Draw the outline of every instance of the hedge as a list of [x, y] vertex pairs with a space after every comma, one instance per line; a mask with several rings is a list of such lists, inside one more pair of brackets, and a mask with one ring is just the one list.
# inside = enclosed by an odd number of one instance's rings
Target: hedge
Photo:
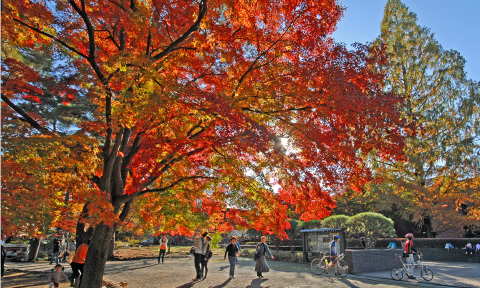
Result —
[[[445, 248], [445, 243], [450, 243], [456, 248], [463, 248], [469, 241], [473, 245], [480, 243], [480, 238], [414, 238], [414, 248]], [[376, 248], [386, 248], [390, 242], [390, 239], [379, 239], [376, 244]], [[393, 238], [394, 242], [397, 246], [397, 248], [401, 249], [400, 245], [402, 240], [405, 241], [405, 238]], [[354, 241], [351, 241], [351, 247], [359, 247], [359, 242], [358, 240]], [[357, 243], [353, 243], [357, 241], [358, 245], [352, 245]]]

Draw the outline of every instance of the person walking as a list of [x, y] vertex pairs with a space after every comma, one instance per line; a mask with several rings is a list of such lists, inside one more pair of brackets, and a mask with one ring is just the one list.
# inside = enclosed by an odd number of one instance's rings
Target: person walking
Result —
[[[194, 244], [194, 264], [196, 272], [196, 277], [191, 280], [196, 281], [201, 280], [202, 276], [201, 265], [202, 260], [204, 255], [202, 254], [203, 252], [204, 239], [201, 234], [200, 231], [197, 231], [192, 239]], [[206, 236], [207, 232], [203, 234]]]
[[265, 272], [269, 272], [269, 267], [266, 261], [266, 256], [270, 257], [271, 259], [275, 259], [274, 258], [271, 253], [267, 244], [266, 243], [266, 236], [262, 236], [261, 239], [261, 243], [257, 244], [256, 251], [257, 256], [255, 261], [256, 261], [255, 271], [257, 272], [257, 276], [261, 278], [263, 277], [262, 273]]
[[160, 264], [160, 259], [162, 264], [164, 263], [164, 258], [166, 253], [168, 240], [166, 236], [162, 236], [161, 238], [160, 245], [160, 249], [158, 259], [158, 264]]
[[230, 265], [229, 278], [235, 278], [234, 276], [236, 261], [236, 257], [240, 255], [237, 245], [236, 246], [237, 238], [234, 236], [230, 238], [231, 242], [226, 248], [224, 258], [224, 262], [226, 259], [228, 253], [228, 257]]
[[52, 258], [50, 262], [50, 264], [53, 264], [54, 260], [56, 264], [59, 264], [60, 260], [59, 258], [60, 252], [60, 241], [55, 238], [54, 237], [53, 243], [53, 247]]
[[88, 250], [89, 241], [86, 242], [88, 243], [84, 243], [79, 246], [75, 253], [75, 255], [70, 264], [72, 269], [73, 274], [72, 285], [74, 287], [79, 287], [83, 275], [83, 271], [85, 260]]
[[205, 248], [203, 252], [204, 252], [204, 256], [203, 260], [201, 264], [201, 268], [203, 277], [203, 279], [206, 279], [208, 271], [208, 262], [210, 258], [211, 258], [213, 253], [212, 254], [210, 243], [212, 238], [208, 235], [206, 237]]

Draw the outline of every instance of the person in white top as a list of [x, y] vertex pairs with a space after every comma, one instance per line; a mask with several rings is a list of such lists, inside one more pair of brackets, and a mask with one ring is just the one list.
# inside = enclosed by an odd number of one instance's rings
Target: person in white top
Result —
[[166, 253], [168, 240], [166, 236], [162, 236], [161, 238], [160, 245], [160, 250], [158, 258], [158, 264], [163, 263], [164, 263], [164, 258]]
[[476, 244], [476, 248], [475, 252], [480, 252], [480, 243], [478, 243]]

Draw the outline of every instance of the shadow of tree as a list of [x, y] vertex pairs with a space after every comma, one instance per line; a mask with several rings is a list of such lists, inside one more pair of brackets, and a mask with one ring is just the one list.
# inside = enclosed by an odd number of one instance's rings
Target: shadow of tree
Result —
[[13, 288], [28, 287], [48, 287], [49, 281], [49, 273], [39, 272], [32, 272], [14, 271], [10, 270], [5, 273], [3, 280], [1, 282], [1, 287], [9, 287]]

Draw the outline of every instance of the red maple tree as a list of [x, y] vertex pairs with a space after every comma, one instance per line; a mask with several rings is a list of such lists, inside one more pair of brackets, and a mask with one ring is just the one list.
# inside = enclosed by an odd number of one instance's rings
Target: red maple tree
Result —
[[[96, 189], [85, 203], [88, 219], [95, 227], [86, 261], [82, 287], [100, 287], [110, 239], [115, 227], [126, 219], [136, 198], [147, 202], [141, 205], [160, 214], [171, 205], [179, 205], [185, 213], [202, 212], [212, 215], [209, 225], [221, 224], [224, 220], [283, 235], [288, 226], [287, 205], [294, 205], [303, 220], [326, 217], [334, 204], [329, 195], [342, 189], [344, 183], [361, 184], [369, 178], [368, 168], [360, 155], [373, 152], [389, 157], [397, 157], [402, 144], [401, 127], [397, 111], [401, 99], [382, 91], [383, 74], [377, 70], [378, 64], [386, 61], [381, 47], [358, 46], [354, 51], [348, 51], [328, 37], [342, 15], [342, 7], [335, 1], [255, 1], [115, 0], [21, 1], [5, 0], [2, 13], [2, 31], [9, 46], [40, 48], [53, 44], [68, 52], [73, 57], [71, 62], [81, 74], [76, 83], [87, 92], [101, 116], [80, 124], [86, 136], [97, 135], [101, 145], [100, 168], [92, 173], [91, 181]], [[35, 119], [26, 119], [42, 133], [50, 133]], [[1, 99], [19, 98], [22, 94], [5, 91]], [[224, 218], [220, 217], [226, 207], [232, 207]], [[186, 234], [193, 227], [181, 225]], [[166, 225], [182, 223], [180, 218]]]

